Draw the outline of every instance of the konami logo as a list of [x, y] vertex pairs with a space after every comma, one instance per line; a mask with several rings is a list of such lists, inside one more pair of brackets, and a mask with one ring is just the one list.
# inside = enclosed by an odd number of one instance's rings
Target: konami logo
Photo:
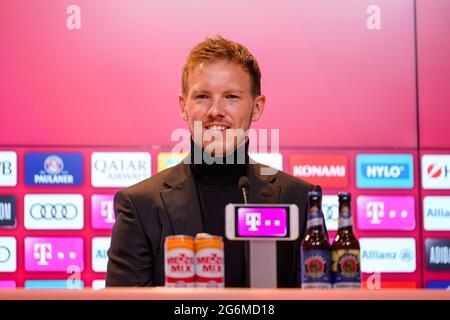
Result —
[[340, 188], [348, 186], [348, 159], [346, 155], [338, 155], [298, 154], [296, 155], [291, 155], [290, 162], [291, 171], [293, 175], [314, 184], [318, 184], [324, 187]]

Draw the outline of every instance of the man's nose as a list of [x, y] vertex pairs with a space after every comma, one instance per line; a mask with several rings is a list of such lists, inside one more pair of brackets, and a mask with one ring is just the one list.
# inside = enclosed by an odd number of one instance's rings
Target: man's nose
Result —
[[220, 97], [216, 98], [214, 98], [210, 107], [208, 110], [208, 117], [216, 117], [225, 116], [225, 111], [224, 102], [222, 98]]

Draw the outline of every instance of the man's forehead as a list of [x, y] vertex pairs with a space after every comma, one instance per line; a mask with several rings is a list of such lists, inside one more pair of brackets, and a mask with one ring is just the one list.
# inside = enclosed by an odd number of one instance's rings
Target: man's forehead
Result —
[[205, 89], [200, 87], [219, 85], [226, 87], [226, 90], [240, 91], [249, 89], [250, 85], [250, 77], [246, 71], [241, 66], [234, 62], [224, 61], [215, 61], [217, 62], [200, 63], [192, 68], [191, 72], [189, 74], [188, 80], [191, 90]]

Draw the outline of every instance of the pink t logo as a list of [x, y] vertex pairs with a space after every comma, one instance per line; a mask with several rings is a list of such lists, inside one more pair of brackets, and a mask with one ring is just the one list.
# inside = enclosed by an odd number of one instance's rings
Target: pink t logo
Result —
[[52, 245], [49, 243], [38, 243], [34, 245], [34, 258], [40, 261], [37, 262], [38, 265], [43, 265], [47, 266], [48, 264], [47, 258], [48, 259], [52, 259]]
[[262, 225], [261, 224], [261, 214], [259, 213], [247, 213], [246, 216], [246, 225], [249, 226], [248, 230], [251, 231], [258, 231], [258, 226]]

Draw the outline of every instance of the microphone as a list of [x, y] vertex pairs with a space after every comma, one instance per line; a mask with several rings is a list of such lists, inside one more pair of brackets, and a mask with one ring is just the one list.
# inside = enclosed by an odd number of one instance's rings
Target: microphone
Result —
[[242, 192], [244, 199], [244, 203], [247, 204], [248, 204], [248, 200], [247, 198], [248, 192], [250, 185], [249, 180], [247, 176], [241, 176], [239, 180], [239, 188]]

